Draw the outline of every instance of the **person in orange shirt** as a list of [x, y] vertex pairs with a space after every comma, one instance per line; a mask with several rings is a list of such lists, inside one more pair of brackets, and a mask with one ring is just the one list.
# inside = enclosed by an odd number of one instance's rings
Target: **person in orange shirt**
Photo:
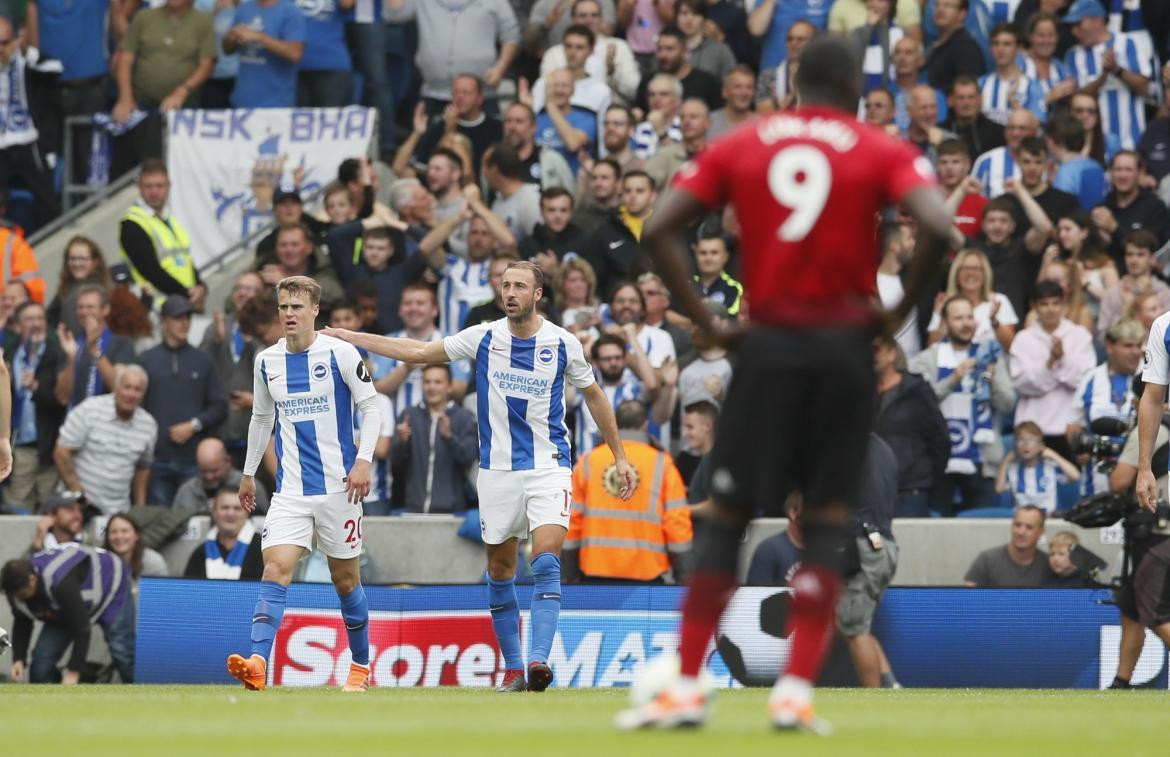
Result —
[[693, 536], [691, 515], [682, 478], [669, 455], [649, 443], [646, 405], [639, 400], [628, 400], [617, 406], [616, 417], [626, 455], [637, 473], [633, 495], [624, 502], [620, 495], [622, 482], [616, 471], [613, 454], [605, 444], [580, 457], [572, 475], [572, 513], [562, 556], [564, 581], [628, 581], [661, 582], [670, 571], [676, 583], [682, 583], [687, 575]]
[[19, 281], [24, 284], [32, 300], [43, 305], [45, 301], [46, 284], [40, 273], [38, 263], [33, 249], [28, 243], [19, 229], [0, 225], [0, 287], [11, 281]]

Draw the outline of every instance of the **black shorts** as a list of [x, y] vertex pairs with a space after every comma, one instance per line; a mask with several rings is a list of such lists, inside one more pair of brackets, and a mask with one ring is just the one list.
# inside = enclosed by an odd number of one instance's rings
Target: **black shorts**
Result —
[[1130, 619], [1136, 621], [1151, 629], [1170, 622], [1170, 539], [1163, 539], [1147, 550], [1138, 560], [1133, 575], [1115, 592], [1115, 600], [1121, 613]]
[[795, 330], [761, 329], [748, 333], [741, 344], [738, 361], [721, 415], [712, 456], [712, 493], [717, 502], [748, 515], [783, 516], [783, 499], [789, 491], [801, 491], [806, 509], [830, 502], [854, 504], [859, 488], [868, 439], [874, 421], [875, 383], [873, 370], [872, 331], [858, 326]]

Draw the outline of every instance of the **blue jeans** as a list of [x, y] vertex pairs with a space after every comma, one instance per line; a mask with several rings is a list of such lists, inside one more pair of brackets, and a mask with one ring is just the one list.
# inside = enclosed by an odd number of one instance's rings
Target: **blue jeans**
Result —
[[903, 518], [923, 518], [930, 517], [929, 508], [929, 496], [927, 490], [921, 489], [902, 492], [898, 493], [894, 517]]
[[356, 68], [362, 74], [362, 104], [377, 109], [379, 121], [379, 148], [381, 153], [393, 155], [395, 147], [395, 90], [391, 85], [387, 49], [388, 33], [386, 23], [376, 22], [372, 23], [353, 23], [349, 25]]
[[147, 504], [171, 507], [178, 489], [186, 481], [199, 475], [198, 466], [193, 462], [155, 460], [151, 466]]
[[[44, 623], [38, 640], [32, 651], [28, 672], [30, 683], [58, 683], [62, 679], [58, 666], [62, 657], [72, 641], [69, 631], [64, 625], [57, 623]], [[124, 683], [133, 683], [135, 658], [136, 608], [133, 597], [127, 597], [123, 610], [113, 622], [103, 627], [103, 633], [115, 667]]]

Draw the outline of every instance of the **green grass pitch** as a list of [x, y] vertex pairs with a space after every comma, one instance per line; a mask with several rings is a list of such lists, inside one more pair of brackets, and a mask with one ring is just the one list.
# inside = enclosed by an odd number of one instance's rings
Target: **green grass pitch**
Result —
[[818, 713], [833, 722], [837, 733], [830, 738], [770, 732], [765, 717], [766, 690], [733, 690], [718, 693], [708, 727], [698, 731], [619, 733], [610, 726], [613, 713], [628, 702], [623, 690], [551, 690], [543, 694], [497, 694], [483, 690], [435, 689], [373, 690], [361, 696], [320, 689], [276, 689], [257, 694], [226, 686], [89, 686], [71, 689], [55, 686], [0, 685], [0, 754], [21, 757], [28, 755], [200, 755], [412, 755], [533, 755], [609, 757], [760, 755], [990, 755], [1164, 755], [1169, 702], [1165, 691], [823, 690], [818, 693]]

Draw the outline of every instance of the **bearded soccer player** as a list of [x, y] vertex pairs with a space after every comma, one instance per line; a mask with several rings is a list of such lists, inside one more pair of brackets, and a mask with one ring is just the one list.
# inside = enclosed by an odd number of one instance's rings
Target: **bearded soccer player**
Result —
[[[787, 668], [769, 696], [770, 721], [779, 729], [827, 733], [828, 725], [814, 714], [812, 689], [828, 647], [844, 568], [840, 556], [855, 537], [849, 527], [873, 412], [875, 391], [870, 344], [880, 320], [872, 307], [879, 257], [870, 219], [892, 204], [902, 202], [920, 223], [923, 246], [917, 251], [902, 310], [908, 311], [939, 262], [950, 225], [930, 163], [911, 146], [856, 120], [857, 68], [847, 41], [829, 38], [813, 41], [802, 52], [796, 82], [800, 106], [794, 111], [771, 114], [709, 146], [681, 170], [647, 226], [644, 238], [662, 276], [695, 323], [714, 339], [722, 338], [695, 292], [678, 242], [685, 229], [712, 210], [731, 202], [742, 225], [742, 267], [753, 327], [741, 337], [740, 359], [720, 420], [712, 457], [712, 513], [696, 544], [695, 569], [684, 604], [680, 638], [681, 677], [647, 705], [618, 714], [619, 728], [696, 726], [706, 719], [707, 699], [698, 682], [711, 636], [735, 588], [738, 555], [745, 526], [761, 504], [778, 501], [793, 487], [804, 494], [804, 562], [793, 578], [788, 633], [795, 633]], [[906, 312], [888, 314], [887, 324], [901, 324]]]
[[[506, 318], [474, 326], [437, 342], [378, 336], [338, 329], [323, 331], [369, 351], [415, 365], [475, 358], [481, 467], [477, 478], [482, 536], [487, 552], [489, 608], [506, 669], [496, 691], [544, 691], [554, 680], [548, 660], [561, 609], [560, 557], [571, 514], [571, 464], [565, 402], [565, 380], [578, 389], [615, 459], [614, 474], [621, 485], [621, 498], [629, 499], [635, 486], [633, 469], [626, 457], [610, 402], [598, 385], [576, 336], [544, 319], [534, 308], [543, 295], [544, 279], [540, 268], [527, 260], [509, 263], [499, 287]], [[518, 602], [514, 584], [519, 540], [532, 533], [533, 596], [530, 610], [531, 646], [526, 678], [520, 643]]]
[[[343, 691], [362, 692], [369, 687], [368, 604], [360, 581], [359, 562], [362, 545], [362, 503], [371, 486], [371, 462], [379, 435], [380, 415], [370, 374], [357, 350], [351, 345], [313, 331], [322, 288], [312, 279], [301, 275], [282, 279], [277, 286], [278, 310], [285, 336], [256, 356], [254, 371], [254, 397], [246, 460], [239, 490], [240, 503], [249, 513], [256, 507], [254, 476], [276, 425], [277, 479], [262, 533], [263, 574], [252, 624], [250, 657], [233, 654], [227, 660], [228, 672], [251, 690], [263, 690], [267, 684], [267, 660], [284, 613], [287, 589], [298, 561], [311, 548], [315, 531], [317, 546], [327, 557], [332, 581], [338, 594], [353, 661]], [[354, 407], [360, 415], [359, 445], [354, 443]]]

